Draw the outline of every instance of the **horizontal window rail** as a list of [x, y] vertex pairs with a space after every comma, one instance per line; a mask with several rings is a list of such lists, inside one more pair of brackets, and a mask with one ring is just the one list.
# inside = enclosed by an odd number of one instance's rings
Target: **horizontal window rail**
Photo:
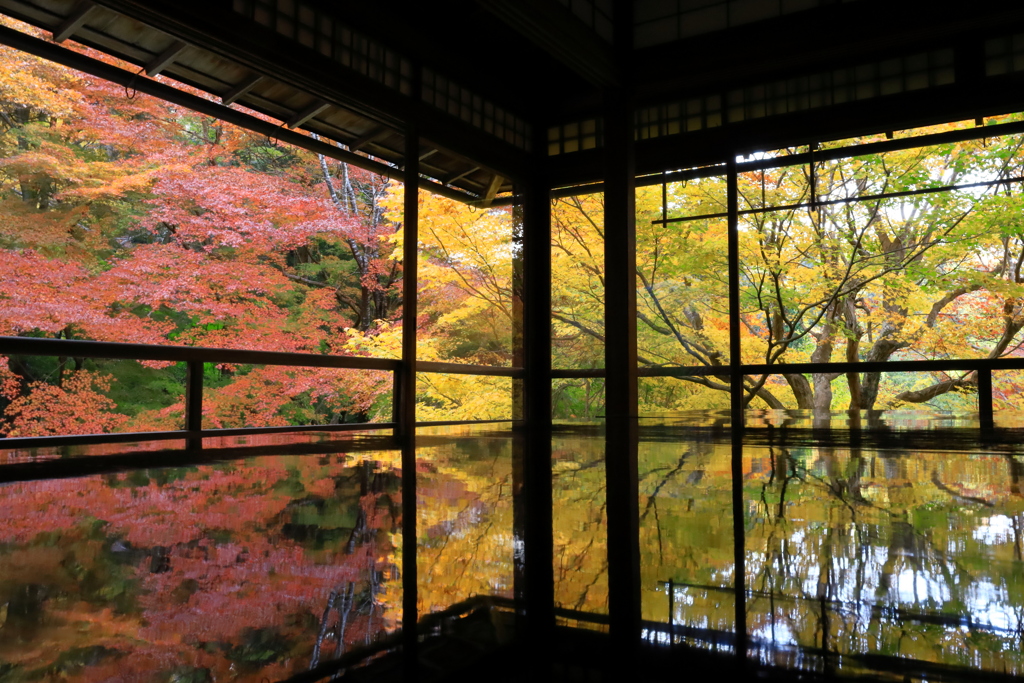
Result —
[[260, 364], [271, 365], [396, 371], [401, 365], [400, 360], [285, 352], [281, 352], [178, 346], [22, 337], [0, 336], [0, 355], [25, 355], [181, 362], [207, 362], [221, 364]]
[[[828, 206], [851, 204], [889, 199], [940, 193], [971, 189], [990, 188], [1024, 182], [1023, 176], [986, 181], [921, 188], [917, 189], [830, 199], [816, 199], [812, 201], [739, 210], [736, 215], [742, 216], [796, 210], [806, 208], [813, 209]], [[651, 224], [669, 224], [710, 219], [727, 218], [729, 214], [725, 212], [652, 220]]]
[[[638, 377], [676, 377], [680, 378], [701, 376], [730, 377], [735, 373], [743, 376], [828, 373], [837, 374], [881, 372], [973, 372], [977, 374], [979, 422], [983, 429], [990, 429], [993, 425], [992, 371], [1024, 369], [1024, 357], [1005, 357], [1007, 358], [983, 359], [902, 360], [867, 362], [748, 364], [713, 366], [669, 367], [644, 367], [636, 369]], [[554, 379], [601, 378], [608, 376], [605, 368], [591, 369], [552, 369], [550, 376]]]
[[490, 376], [509, 377], [520, 379], [526, 375], [523, 368], [492, 366], [483, 366], [445, 362], [423, 361], [417, 361], [416, 366], [417, 372]]
[[[981, 371], [1024, 369], [1024, 356], [992, 359], [952, 359], [811, 363], [750, 364], [711, 366], [658, 366], [638, 368], [637, 373], [640, 377], [730, 376], [734, 371], [742, 375], [759, 375], [870, 372]], [[604, 378], [608, 372], [603, 368], [586, 369], [552, 369], [551, 378]]]
[[157, 431], [151, 432], [129, 432], [41, 436], [0, 438], [0, 448], [5, 450], [18, 449], [55, 448], [73, 445], [78, 446], [121, 443], [138, 443], [150, 441], [159, 441], [182, 440], [189, 442], [190, 447], [195, 447], [198, 440], [210, 438], [222, 438], [281, 434], [282, 435], [306, 432], [341, 432], [383, 430], [395, 429], [395, 422], [376, 422], [374, 423], [355, 423], [238, 428]]
[[327, 432], [395, 429], [395, 422], [327, 424], [219, 429], [204, 428], [202, 424], [203, 392], [203, 371], [205, 363], [286, 366], [391, 371], [395, 382], [399, 376], [400, 361], [391, 359], [264, 351], [41, 338], [0, 336], [0, 355], [25, 355], [169, 362], [183, 362], [187, 365], [184, 419], [184, 429], [152, 432], [21, 437], [10, 437], [2, 440], [5, 448], [32, 448], [101, 443], [170, 440], [185, 439], [190, 448], [201, 448], [203, 438], [276, 434], [309, 431]]
[[[298, 432], [328, 432], [397, 429], [397, 416], [387, 422], [300, 425], [265, 427], [211, 429], [202, 427], [203, 385], [204, 363], [345, 369], [391, 372], [396, 390], [392, 399], [393, 415], [403, 361], [396, 359], [250, 350], [27, 337], [0, 336], [0, 355], [40, 356], [169, 362], [183, 363], [187, 365], [184, 429], [167, 431], [16, 437], [2, 439], [5, 448], [30, 448], [185, 439], [193, 447], [201, 447], [203, 438], [282, 434]], [[493, 367], [451, 363], [419, 362], [416, 371], [455, 374], [522, 378], [523, 368]], [[476, 424], [466, 420], [463, 424]]]

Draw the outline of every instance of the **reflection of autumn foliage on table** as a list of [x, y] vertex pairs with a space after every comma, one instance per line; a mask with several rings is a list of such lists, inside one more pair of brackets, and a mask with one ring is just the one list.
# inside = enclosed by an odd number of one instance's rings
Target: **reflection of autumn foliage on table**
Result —
[[507, 437], [487, 438], [464, 437], [446, 445], [417, 448], [417, 456], [423, 464], [418, 474], [418, 534], [419, 599], [421, 612], [438, 611], [475, 595], [513, 596], [513, 560], [512, 439]]
[[[746, 447], [743, 455], [747, 630], [751, 637], [783, 646], [824, 647], [841, 654], [877, 654], [1021, 674], [1020, 627], [1024, 622], [1021, 548], [1024, 510], [1020, 484], [1024, 468], [1019, 455], [970, 452], [885, 451], [824, 447]], [[668, 623], [670, 602], [666, 582], [672, 581], [675, 624], [727, 632], [734, 630], [733, 557], [731, 518], [730, 444], [652, 441], [640, 445], [640, 539], [643, 617]]]
[[[1020, 455], [967, 452], [882, 451], [823, 447], [790, 448], [746, 447], [743, 458], [748, 633], [754, 638], [784, 646], [822, 647], [823, 631], [830, 651], [849, 655], [878, 654], [1019, 674], [1024, 668], [1019, 637], [1024, 619], [1024, 586], [1021, 569], [1024, 544], [1024, 463]], [[675, 625], [730, 634], [735, 627], [731, 444], [659, 437], [639, 442], [639, 503], [642, 618], [667, 623], [672, 605]], [[592, 613], [607, 613], [607, 570], [602, 437], [554, 436], [554, 482], [555, 604]], [[822, 618], [822, 597], [830, 607]], [[674, 582], [672, 601], [666, 583]]]
[[7, 485], [1, 490], [0, 511], [5, 521], [0, 547], [0, 666], [12, 680], [63, 672], [75, 680], [133, 680], [190, 671], [193, 680], [278, 678], [308, 667], [314, 658], [328, 659], [394, 628], [400, 599], [395, 538], [400, 509], [399, 476], [386, 462], [342, 456], [270, 457], [195, 468], [143, 470], [121, 475]]
[[608, 613], [608, 576], [606, 515], [605, 442], [602, 436], [585, 438], [555, 436], [552, 445], [553, 471], [553, 519], [555, 604], [560, 607], [599, 613]]

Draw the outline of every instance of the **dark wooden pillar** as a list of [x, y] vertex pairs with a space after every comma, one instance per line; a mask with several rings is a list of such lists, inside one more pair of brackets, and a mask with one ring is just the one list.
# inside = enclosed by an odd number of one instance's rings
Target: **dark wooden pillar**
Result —
[[417, 129], [410, 126], [406, 133], [405, 188], [403, 214], [403, 288], [402, 341], [402, 363], [397, 384], [396, 406], [396, 431], [398, 436], [406, 436], [412, 433], [415, 422], [416, 362], [418, 303], [417, 299], [418, 277], [418, 246], [419, 138]]
[[620, 647], [632, 647], [639, 639], [640, 618], [639, 529], [636, 423], [638, 398], [636, 327], [634, 114], [629, 88], [613, 88], [606, 92], [605, 119], [605, 144], [607, 165], [605, 175], [605, 245], [606, 427], [607, 431], [606, 454], [610, 633]]
[[611, 418], [636, 418], [638, 402], [636, 324], [637, 303], [636, 294], [635, 180], [633, 111], [628, 92], [622, 89], [608, 90], [605, 123], [605, 138], [607, 161], [604, 202], [605, 208], [605, 358], [607, 371], [606, 390], [606, 417]]
[[[525, 459], [529, 451], [526, 439], [525, 389], [526, 377], [512, 379], [512, 413], [513, 423], [512, 446], [513, 556], [513, 595], [516, 605], [516, 633], [524, 633], [529, 629], [526, 617], [527, 581], [526, 547], [528, 535], [526, 529], [528, 508]], [[524, 208], [522, 200], [523, 189], [518, 184], [514, 189], [514, 195], [520, 198], [512, 207], [513, 247], [512, 280], [512, 366], [520, 368], [526, 368], [524, 325]]]
[[521, 535], [524, 551], [523, 592], [527, 634], [539, 662], [543, 662], [543, 652], [550, 639], [554, 623], [551, 434], [551, 221], [550, 186], [539, 166], [530, 178], [517, 188], [521, 199], [523, 278], [522, 286], [523, 312], [522, 357], [526, 372], [522, 384], [523, 403], [522, 407], [523, 433], [519, 455], [521, 469], [520, 512], [516, 520], [516, 536]]
[[[513, 247], [511, 301], [512, 323], [512, 367], [525, 368], [526, 362], [524, 331], [524, 301], [525, 297], [524, 286], [525, 271], [524, 258], [524, 208], [522, 200], [523, 187], [518, 183], [512, 192], [520, 199], [512, 206], [512, 243]], [[521, 427], [525, 425], [526, 418], [525, 409], [525, 377], [512, 378], [512, 416], [514, 427]]]
[[736, 653], [741, 665], [745, 662], [747, 648], [745, 562], [745, 508], [743, 496], [743, 441], [745, 410], [743, 376], [739, 368], [741, 362], [740, 313], [740, 280], [738, 238], [738, 180], [735, 154], [730, 154], [727, 166], [728, 262], [729, 292], [730, 350], [730, 390], [732, 451], [731, 456], [732, 501], [734, 547], [735, 628], [736, 638]]
[[202, 437], [198, 434], [203, 428], [202, 418], [203, 408], [203, 388], [205, 363], [198, 361], [188, 361], [187, 367], [185, 410], [185, 429], [192, 433], [186, 441], [187, 448], [195, 450], [202, 449], [203, 443]]
[[525, 400], [523, 417], [529, 426], [551, 427], [551, 352], [551, 211], [550, 188], [543, 175], [539, 173], [521, 188], [523, 227], [523, 288], [524, 306], [523, 355], [526, 372], [523, 387]]
[[395, 400], [398, 406], [396, 432], [401, 447], [402, 475], [402, 574], [403, 603], [402, 621], [407, 679], [416, 676], [416, 626], [418, 619], [417, 526], [417, 503], [415, 429], [416, 376], [418, 251], [419, 133], [413, 125], [406, 129], [404, 214], [403, 219], [403, 273], [402, 362]]
[[994, 426], [992, 375], [991, 368], [977, 370], [977, 382], [979, 422], [980, 428], [985, 431], [991, 431]]

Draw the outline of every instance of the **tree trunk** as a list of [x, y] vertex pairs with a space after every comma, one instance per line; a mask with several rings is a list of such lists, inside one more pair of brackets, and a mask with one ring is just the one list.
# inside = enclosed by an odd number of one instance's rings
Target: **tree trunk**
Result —
[[[847, 300], [845, 308], [845, 317], [848, 334], [848, 339], [846, 349], [846, 361], [850, 363], [858, 362], [860, 341], [863, 335], [863, 331], [857, 318], [856, 302], [852, 298]], [[861, 392], [860, 375], [856, 372], [848, 372], [846, 376], [850, 394], [849, 411], [859, 410], [862, 401]]]
[[[871, 350], [865, 360], [867, 362], [883, 362], [889, 360], [892, 354], [901, 349], [906, 347], [910, 344], [892, 338], [897, 331], [886, 322], [883, 327]], [[877, 399], [881, 373], [877, 372], [863, 373], [861, 389], [861, 398], [860, 409], [872, 410]]]
[[[812, 404], [814, 415], [815, 426], [827, 426], [830, 419], [833, 395], [831, 384], [832, 380], [836, 377], [836, 373], [812, 373], [813, 389], [813, 400]], [[827, 363], [831, 361], [835, 324], [830, 310], [821, 333], [816, 336], [816, 346], [810, 357], [811, 363]], [[826, 420], [824, 425], [818, 424], [822, 420]]]
[[797, 401], [797, 408], [807, 410], [813, 410], [814, 406], [814, 396], [813, 391], [809, 382], [805, 376], [800, 374], [783, 374], [784, 377], [788, 383]]

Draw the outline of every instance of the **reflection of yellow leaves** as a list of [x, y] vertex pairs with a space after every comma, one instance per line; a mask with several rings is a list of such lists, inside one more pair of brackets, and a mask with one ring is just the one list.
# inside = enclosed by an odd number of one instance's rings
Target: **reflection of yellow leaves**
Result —
[[555, 589], [555, 601], [558, 606], [594, 612], [607, 612], [607, 542], [604, 510], [605, 498], [604, 439], [575, 439], [570, 441], [557, 438], [553, 441], [553, 521]]
[[496, 594], [510, 597], [512, 589], [513, 559], [511, 474], [512, 457], [510, 439], [494, 441], [488, 458], [467, 460], [464, 451], [454, 445], [418, 449], [417, 458], [431, 463], [431, 472], [418, 473], [418, 487], [433, 503], [418, 507], [418, 564], [423, 580], [419, 588], [420, 609], [427, 611], [443, 608], [478, 594]]

